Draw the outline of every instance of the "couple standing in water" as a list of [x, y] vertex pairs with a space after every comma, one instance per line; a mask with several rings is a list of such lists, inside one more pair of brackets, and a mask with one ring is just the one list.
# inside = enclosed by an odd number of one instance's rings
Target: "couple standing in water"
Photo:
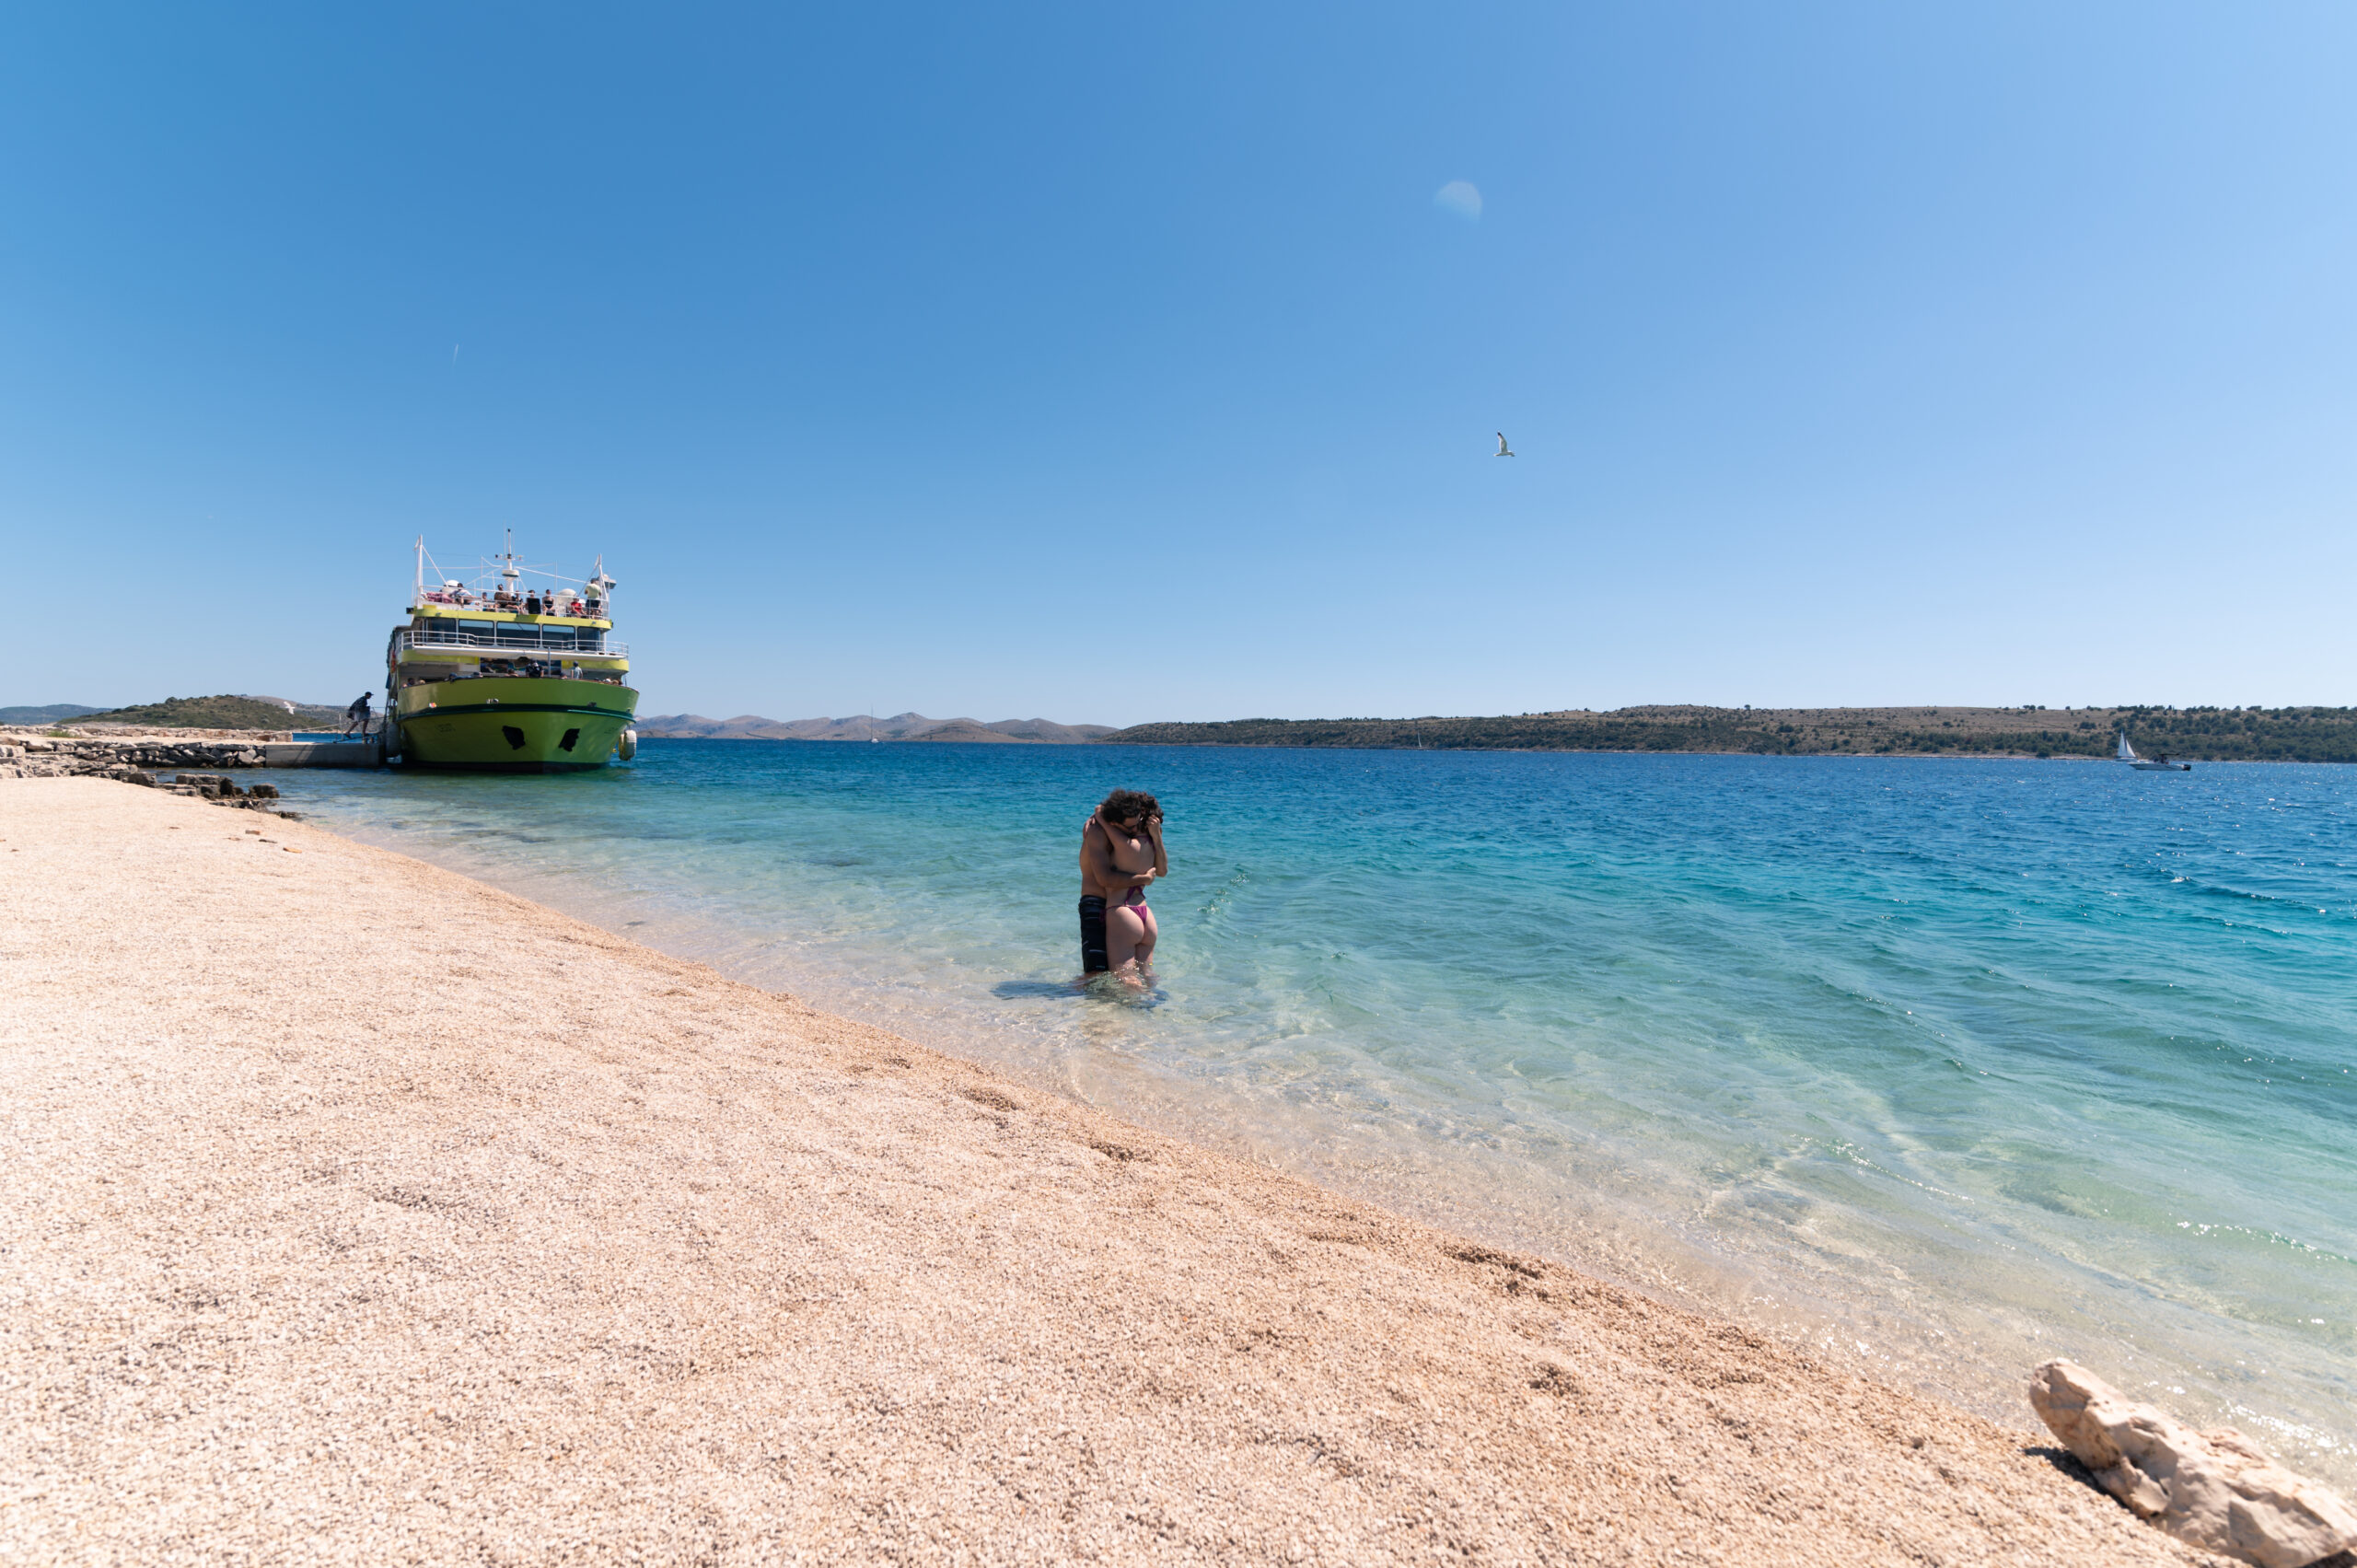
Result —
[[1162, 811], [1152, 795], [1120, 788], [1109, 795], [1085, 824], [1080, 854], [1083, 885], [1079, 906], [1085, 978], [1111, 970], [1138, 984], [1147, 975], [1157, 933], [1154, 916], [1146, 901], [1145, 885], [1168, 872], [1167, 859], [1162, 838]]

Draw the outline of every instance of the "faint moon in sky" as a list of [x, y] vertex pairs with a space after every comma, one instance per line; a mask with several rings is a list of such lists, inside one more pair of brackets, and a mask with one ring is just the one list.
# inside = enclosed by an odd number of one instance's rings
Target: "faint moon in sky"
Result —
[[1452, 180], [1440, 188], [1434, 195], [1434, 203], [1437, 207], [1468, 220], [1479, 220], [1482, 211], [1482, 198], [1478, 189], [1468, 180]]

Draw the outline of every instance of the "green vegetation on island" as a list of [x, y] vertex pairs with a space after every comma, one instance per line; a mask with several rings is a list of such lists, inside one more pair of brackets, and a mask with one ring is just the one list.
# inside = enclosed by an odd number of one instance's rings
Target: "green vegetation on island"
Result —
[[1105, 736], [1099, 743], [1520, 750], [1739, 753], [1763, 755], [2002, 755], [2110, 757], [2123, 728], [2140, 753], [2191, 761], [2357, 761], [2357, 709], [2316, 707], [2269, 709], [2177, 708], [2144, 705], [2084, 709], [1932, 707], [1781, 710], [1675, 705], [1476, 717], [1306, 720], [1258, 719], [1139, 725]]
[[342, 727], [343, 710], [320, 705], [293, 703], [278, 699], [237, 695], [218, 695], [200, 698], [168, 698], [161, 702], [106, 711], [87, 711], [67, 721], [73, 725], [116, 725], [171, 728], [292, 730]]

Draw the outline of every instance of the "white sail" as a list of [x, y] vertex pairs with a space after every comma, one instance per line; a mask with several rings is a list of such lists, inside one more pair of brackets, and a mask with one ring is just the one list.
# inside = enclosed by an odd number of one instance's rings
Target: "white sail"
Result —
[[2138, 760], [2123, 730], [2119, 735], [2118, 761], [2133, 761]]

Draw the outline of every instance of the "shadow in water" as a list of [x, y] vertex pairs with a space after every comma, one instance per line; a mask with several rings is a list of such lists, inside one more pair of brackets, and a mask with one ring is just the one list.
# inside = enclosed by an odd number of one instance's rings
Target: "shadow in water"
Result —
[[1142, 987], [1114, 976], [1100, 974], [1062, 981], [1006, 980], [990, 987], [990, 994], [1001, 1000], [1069, 1000], [1085, 998], [1149, 1010], [1167, 999], [1160, 985]]
[[1035, 981], [1003, 981], [991, 987], [991, 994], [1004, 1000], [1039, 998], [1073, 998], [1082, 993], [1080, 988], [1072, 981], [1057, 982]]

